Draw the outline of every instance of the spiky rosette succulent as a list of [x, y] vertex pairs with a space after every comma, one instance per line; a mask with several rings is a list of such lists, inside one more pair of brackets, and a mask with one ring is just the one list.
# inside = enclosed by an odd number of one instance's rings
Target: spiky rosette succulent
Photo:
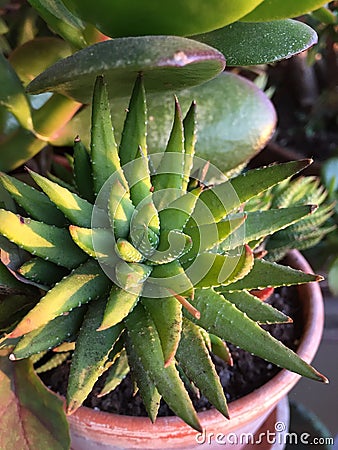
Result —
[[193, 102], [183, 121], [177, 99], [173, 125], [165, 152], [151, 157], [147, 155], [146, 136], [146, 105], [141, 76], [137, 79], [130, 102], [120, 144], [116, 144], [110, 116], [108, 99], [103, 79], [99, 76], [94, 89], [90, 153], [76, 138], [72, 163], [74, 179], [69, 187], [30, 171], [30, 175], [41, 191], [3, 173], [0, 180], [20, 209], [20, 215], [13, 208], [0, 210], [0, 233], [6, 238], [3, 244], [4, 255], [23, 248], [25, 261], [10, 273], [2, 266], [2, 284], [9, 289], [21, 286], [38, 286], [43, 292], [42, 298], [20, 310], [20, 317], [12, 316], [4, 330], [3, 345], [13, 346], [11, 360], [26, 358], [50, 349], [73, 348], [67, 396], [67, 411], [71, 414], [81, 405], [101, 375], [109, 371], [101, 396], [111, 391], [130, 370], [151, 419], [155, 421], [161, 397], [179, 417], [200, 431], [198, 418], [186, 389], [186, 382], [191, 381], [224, 416], [228, 417], [226, 400], [211, 358], [211, 352], [229, 360], [225, 342], [229, 342], [285, 368], [314, 379], [325, 381], [324, 377], [261, 328], [259, 324], [287, 322], [291, 319], [249, 294], [251, 289], [304, 283], [317, 280], [317, 276], [304, 273], [255, 258], [253, 248], [261, 238], [297, 221], [311, 213], [312, 205], [244, 213], [245, 202], [293, 175], [306, 166], [310, 161], [291, 162], [250, 171], [229, 181], [215, 169], [194, 156], [195, 134], [195, 106]]
[[318, 205], [317, 210], [312, 214], [289, 226], [285, 229], [281, 230], [266, 240], [265, 248], [268, 252], [268, 259], [271, 261], [277, 261], [283, 258], [291, 248], [301, 250], [305, 250], [318, 244], [325, 236], [336, 228], [336, 224], [328, 222], [334, 211], [334, 203], [327, 201], [328, 194], [325, 188], [320, 184], [320, 180], [315, 177], [300, 177], [289, 183], [283, 182], [271, 189], [271, 208], [286, 208], [292, 205], [300, 205], [310, 203]]

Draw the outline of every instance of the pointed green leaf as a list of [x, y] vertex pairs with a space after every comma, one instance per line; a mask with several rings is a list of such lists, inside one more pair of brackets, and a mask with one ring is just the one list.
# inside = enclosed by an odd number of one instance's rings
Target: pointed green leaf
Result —
[[50, 200], [45, 194], [39, 191], [15, 178], [1, 172], [0, 177], [0, 181], [5, 189], [9, 192], [13, 199], [31, 216], [35, 219], [51, 225], [61, 226], [65, 225], [66, 220], [64, 216]]
[[247, 314], [249, 318], [256, 322], [263, 324], [264, 323], [285, 323], [290, 322], [290, 318], [280, 311], [274, 308], [267, 303], [266, 303], [255, 296], [244, 290], [242, 291], [228, 292], [224, 293], [225, 298], [232, 303], [241, 311]]
[[182, 191], [182, 185], [183, 177], [182, 168], [184, 165], [184, 133], [181, 109], [177, 98], [175, 96], [175, 110], [174, 121], [168, 143], [158, 168], [156, 170], [156, 174], [153, 176], [152, 181], [155, 191], [159, 191], [168, 189], [168, 192], [164, 192], [160, 195], [166, 195], [168, 202], [173, 201], [177, 198], [177, 191]]
[[228, 408], [221, 383], [202, 336], [199, 328], [187, 319], [183, 319], [182, 337], [177, 352], [177, 360], [187, 376], [192, 380], [215, 408], [222, 413], [225, 417], [229, 418]]
[[76, 269], [59, 283], [54, 286], [26, 316], [18, 325], [11, 334], [11, 338], [21, 336], [42, 326], [62, 314], [67, 313], [73, 309], [101, 296], [107, 292], [110, 285], [110, 281], [101, 270], [97, 262], [93, 260], [90, 260]]
[[51, 357], [47, 362], [41, 365], [37, 368], [35, 370], [36, 373], [39, 374], [43, 373], [56, 368], [62, 364], [64, 362], [70, 357], [70, 352], [62, 352], [52, 355]]
[[97, 259], [101, 262], [106, 262], [117, 258], [114, 248], [115, 248], [115, 240], [111, 230], [102, 228], [84, 228], [71, 225], [69, 228], [70, 234], [74, 242], [85, 252], [92, 257]]
[[113, 364], [108, 370], [107, 375], [104, 386], [97, 397], [101, 397], [108, 394], [116, 388], [123, 380], [129, 372], [129, 368], [127, 355], [125, 350], [123, 350], [120, 355]]
[[[194, 39], [209, 45], [219, 50], [225, 55], [228, 66], [245, 66], [270, 63], [283, 59], [288, 58], [309, 48], [317, 42], [317, 35], [315, 31], [307, 25], [301, 22], [293, 20], [279, 20], [279, 21], [256, 23], [237, 22], [220, 29], [201, 35], [194, 36]], [[251, 45], [243, 45], [243, 42], [247, 42]]]
[[1, 81], [0, 92], [0, 106], [4, 107], [13, 114], [23, 128], [30, 130], [34, 129], [31, 115], [31, 108], [23, 87], [15, 71], [8, 60], [4, 56], [0, 51], [0, 77]]
[[117, 286], [113, 285], [110, 292], [107, 302], [105, 310], [102, 321], [98, 329], [99, 331], [104, 330], [110, 327], [114, 326], [122, 321], [133, 309], [136, 305], [139, 299], [142, 288], [141, 284], [133, 289], [133, 292], [129, 292], [124, 290]]
[[68, 340], [75, 337], [81, 325], [85, 311], [85, 309], [83, 308], [75, 308], [67, 314], [57, 317], [41, 327], [24, 335], [14, 349], [10, 358], [13, 360], [27, 358], [33, 355], [55, 347]]
[[86, 260], [86, 256], [73, 242], [67, 230], [59, 228], [16, 215], [8, 211], [0, 210], [0, 233], [12, 242], [23, 248], [32, 254], [55, 263], [64, 267], [73, 268], [77, 266]]
[[316, 245], [323, 239], [325, 235], [337, 229], [336, 225], [333, 226], [317, 228], [303, 232], [290, 231], [286, 230], [275, 235], [277, 236], [270, 240], [270, 238], [266, 244], [266, 248], [268, 253], [266, 258], [270, 261], [274, 261], [282, 259], [290, 249], [304, 250]]
[[[76, 193], [76, 188], [73, 182], [70, 183], [64, 180], [70, 178], [68, 177], [63, 178], [61, 172], [65, 173], [67, 171], [64, 167], [64, 170], [60, 171], [61, 170], [57, 170], [61, 176], [57, 176], [49, 172], [47, 174], [48, 179], [72, 193]], [[55, 167], [61, 168], [60, 167], [60, 165], [56, 166], [53, 163], [53, 171]]]
[[161, 233], [161, 239], [157, 250], [156, 250], [147, 258], [150, 263], [155, 264], [165, 264], [173, 261], [179, 258], [190, 250], [192, 245], [192, 238], [188, 235], [178, 230], [170, 230], [169, 233], [166, 229], [165, 231]]
[[319, 185], [319, 180], [314, 177], [306, 177], [302, 176], [297, 178], [290, 183], [286, 182], [280, 184], [273, 189], [272, 206], [275, 207], [285, 207], [307, 203], [320, 204], [325, 200], [327, 194], [324, 188]]
[[228, 285], [235, 282], [246, 276], [252, 268], [254, 259], [253, 254], [250, 248], [246, 246], [242, 250], [240, 254], [228, 255], [229, 256], [205, 252], [198, 255], [194, 261], [186, 271], [187, 274], [192, 281], [194, 286], [202, 288], [224, 285]]
[[161, 231], [166, 230], [170, 230], [174, 229], [182, 231], [186, 225], [195, 208], [202, 190], [201, 188], [196, 188], [191, 191], [184, 194], [169, 204], [169, 206], [159, 212], [160, 223], [161, 225]]
[[219, 221], [229, 212], [237, 208], [246, 201], [271, 187], [292, 176], [309, 165], [312, 160], [300, 160], [286, 163], [276, 164], [258, 169], [254, 169], [238, 176], [229, 181], [217, 185], [212, 188], [205, 191], [200, 195], [200, 199], [205, 203], [214, 217], [215, 221]]
[[29, 360], [20, 361], [13, 363], [3, 354], [0, 360], [0, 393], [1, 407], [0, 424], [1, 430], [10, 430], [10, 432], [2, 432], [0, 438], [0, 448], [5, 449], [25, 449], [30, 450], [42, 448], [57, 450], [68, 450], [70, 446], [70, 439], [67, 421], [64, 413], [62, 400], [46, 388], [34, 371], [32, 364]]
[[315, 208], [311, 205], [305, 205], [286, 208], [272, 209], [265, 211], [256, 211], [247, 213], [247, 217], [243, 226], [243, 233], [234, 235], [222, 242], [221, 247], [224, 251], [235, 248], [245, 242], [248, 243], [274, 233], [279, 230], [283, 229], [305, 217], [313, 212]]
[[151, 255], [158, 245], [160, 225], [159, 216], [156, 208], [154, 204], [152, 196], [148, 196], [135, 210], [130, 221], [130, 236], [134, 246], [142, 252], [146, 256]]
[[[194, 99], [198, 107], [198, 139], [196, 143], [196, 155], [212, 163], [221, 171], [225, 173], [231, 172], [244, 164], [266, 145], [274, 130], [276, 123], [276, 114], [272, 104], [265, 94], [254, 84], [244, 78], [229, 72], [225, 72], [210, 81], [193, 88], [176, 91], [184, 115]], [[147, 100], [149, 121], [147, 141], [149, 154], [153, 154], [166, 147], [173, 118], [173, 94], [158, 94], [148, 95]], [[71, 145], [75, 134], [81, 134], [81, 139], [87, 144], [89, 140], [90, 118], [86, 108], [74, 117], [70, 126], [63, 129], [66, 136], [58, 141], [60, 145]], [[120, 139], [123, 122], [121, 111], [128, 107], [128, 100], [115, 98], [112, 104], [112, 120], [114, 124], [116, 140]]]
[[217, 289], [222, 292], [229, 291], [239, 291], [244, 289], [248, 290], [255, 289], [261, 289], [267, 287], [275, 287], [293, 285], [306, 283], [315, 281], [319, 281], [323, 278], [317, 275], [307, 274], [295, 269], [258, 259], [255, 259], [253, 268], [244, 278], [223, 288]]
[[90, 227], [93, 207], [87, 200], [83, 199], [76, 194], [61, 186], [36, 173], [29, 171], [30, 174], [34, 180], [41, 188], [55, 205], [76, 225], [84, 227]]
[[[135, 83], [129, 105], [122, 133], [119, 149], [119, 155], [126, 179], [127, 179], [130, 191], [130, 197], [134, 205], [138, 206], [141, 201], [148, 198], [148, 203], [151, 199], [151, 195], [152, 187], [149, 170], [147, 156], [147, 114], [145, 94], [142, 78], [140, 75]], [[154, 214], [156, 214], [155, 207]]]
[[[160, 298], [169, 296], [173, 294], [190, 295], [193, 289], [193, 285], [190, 279], [177, 259], [175, 261], [165, 264], [154, 266], [150, 277], [147, 281], [147, 288], [151, 292], [153, 289], [156, 294], [155, 296]], [[147, 295], [148, 291], [144, 291], [144, 295]]]
[[267, 21], [272, 20], [294, 17], [299, 16], [317, 9], [321, 6], [325, 4], [326, 2], [322, 0], [297, 0], [296, 2], [292, 0], [286, 0], [282, 2], [278, 0], [265, 0], [248, 14], [243, 18], [242, 16], [241, 20], [245, 20], [251, 22]]
[[149, 203], [141, 210], [136, 210], [132, 218], [130, 225], [130, 237], [134, 245], [142, 254], [145, 258], [149, 259], [153, 259], [152, 256], [157, 250], [159, 241], [159, 237], [157, 233], [153, 231], [153, 229], [157, 230], [157, 226], [150, 228], [151, 222], [147, 228], [147, 222], [152, 219], [153, 204]]
[[[196, 155], [212, 163], [222, 172], [229, 172], [245, 163], [264, 147], [271, 136], [275, 127], [276, 117], [273, 106], [265, 94], [249, 81], [239, 76], [229, 72], [224, 72], [212, 80], [196, 87], [176, 92], [183, 112], [188, 110], [192, 100], [197, 101], [198, 111], [198, 139], [196, 143]], [[154, 153], [165, 147], [172, 120], [172, 95], [162, 95], [148, 97], [148, 107], [149, 115], [154, 119], [148, 123], [148, 141], [149, 153]], [[113, 121], [118, 120], [118, 111], [116, 110]]]
[[92, 175], [92, 167], [90, 157], [88, 152], [78, 136], [74, 142], [74, 179], [79, 192], [82, 197], [91, 203], [95, 202], [94, 193], [94, 189]]
[[155, 327], [154, 323], [141, 304], [139, 304], [127, 318], [126, 323], [131, 351], [136, 353], [145, 370], [148, 372], [150, 377], [154, 382], [159, 392], [170, 408], [188, 424], [198, 431], [202, 430], [201, 429], [197, 416], [190, 399], [186, 391], [173, 362], [164, 368], [164, 361], [160, 339]]
[[52, 286], [63, 278], [68, 272], [66, 268], [57, 265], [51, 262], [38, 257], [34, 257], [26, 262], [18, 269], [18, 273], [27, 279], [39, 284], [47, 286]]
[[144, 259], [143, 255], [127, 240], [125, 239], [119, 238], [116, 243], [116, 249], [118, 254], [124, 261], [129, 262], [142, 262]]
[[231, 183], [237, 194], [241, 202], [242, 203], [274, 186], [282, 181], [291, 177], [306, 168], [313, 161], [310, 159], [305, 159], [303, 160], [294, 161], [278, 164], [274, 164], [264, 167], [258, 169], [254, 169], [240, 175], [232, 179]]
[[226, 300], [213, 290], [196, 290], [194, 303], [201, 313], [201, 317], [199, 320], [188, 318], [211, 333], [243, 349], [275, 364], [304, 376], [320, 381], [327, 381], [324, 376], [320, 374], [308, 364], [299, 358], [293, 351], [286, 347], [235, 307], [232, 303]]
[[134, 212], [135, 212], [135, 208], [130, 199], [130, 194], [126, 187], [125, 188], [118, 177], [114, 177], [108, 200], [108, 208], [109, 218], [112, 228], [114, 231], [115, 239], [121, 238], [125, 238], [128, 236], [130, 229], [130, 222]]
[[197, 132], [196, 109], [196, 103], [197, 102], [193, 101], [183, 121], [184, 139], [184, 166], [182, 186], [182, 190], [185, 191], [187, 188], [192, 167], [193, 163], [193, 159], [195, 152], [195, 147], [197, 139]]
[[325, 205], [320, 206], [316, 209], [314, 213], [293, 224], [288, 229], [297, 232], [304, 231], [319, 227], [325, 223], [334, 213], [334, 204], [330, 204], [323, 206]]
[[119, 148], [119, 154], [122, 166], [135, 160], [139, 151], [139, 147], [141, 147], [141, 153], [147, 156], [147, 144], [146, 140], [147, 130], [147, 114], [145, 92], [142, 77], [138, 76], [134, 86], [130, 100], [122, 134], [121, 141]]
[[109, 97], [129, 97], [136, 77], [139, 72], [143, 73], [147, 92], [174, 91], [191, 86], [198, 85], [214, 77], [224, 69], [225, 62], [222, 54], [210, 47], [192, 40], [175, 36], [146, 36], [142, 37], [130, 37], [105, 41], [80, 50], [71, 56], [56, 63], [36, 78], [29, 84], [28, 91], [35, 94], [52, 90], [73, 98], [82, 103], [91, 103], [92, 89], [97, 75], [103, 75], [109, 87]]
[[161, 343], [165, 365], [166, 366], [170, 364], [175, 357], [176, 351], [180, 342], [182, 325], [182, 307], [175, 297], [170, 297], [158, 299], [154, 298], [146, 298], [142, 297], [142, 302], [155, 324]]
[[109, 368], [109, 354], [115, 343], [123, 330], [123, 326], [119, 324], [106, 330], [99, 332], [97, 330], [102, 320], [106, 302], [106, 298], [104, 297], [90, 304], [76, 341], [76, 345], [72, 360], [67, 391], [67, 413], [71, 414], [78, 409], [91, 391], [94, 385], [103, 372]]
[[[220, 358], [230, 366], [232, 366], [233, 362], [231, 354], [229, 349], [226, 343], [221, 339], [217, 336], [209, 333], [206, 334], [209, 336], [211, 349], [212, 353]], [[205, 329], [200, 328], [200, 330], [203, 330], [205, 334], [206, 333]]]
[[123, 289], [129, 292], [139, 293], [139, 289], [150, 275], [152, 268], [146, 264], [136, 263], [129, 263], [120, 260], [116, 265], [115, 270], [115, 274], [118, 285]]
[[[229, 218], [217, 223], [203, 224], [196, 226], [186, 226], [184, 230], [192, 238], [193, 246], [191, 250], [180, 258], [181, 263], [185, 263], [191, 261], [198, 254], [215, 247], [220, 243], [222, 243], [230, 235], [228, 240], [232, 243], [237, 236], [238, 240], [244, 233], [234, 233], [243, 223], [247, 216], [243, 214], [237, 217]], [[246, 226], [244, 224], [245, 230], [245, 236], [247, 235]], [[192, 222], [191, 220], [187, 225]], [[233, 248], [237, 247], [236, 244]], [[221, 247], [223, 250], [223, 245]]]
[[91, 142], [91, 153], [93, 176], [95, 194], [98, 194], [104, 184], [112, 174], [120, 169], [120, 164], [117, 147], [115, 140], [111, 118], [107, 88], [102, 76], [98, 76], [96, 80], [94, 89], [92, 113]]
[[155, 422], [160, 405], [161, 395], [158, 391], [153, 381], [150, 377], [148, 372], [143, 366], [137, 354], [133, 351], [132, 342], [127, 338], [126, 346], [128, 357], [128, 361], [132, 377], [137, 386], [146, 409], [148, 415], [150, 419], [153, 423]]

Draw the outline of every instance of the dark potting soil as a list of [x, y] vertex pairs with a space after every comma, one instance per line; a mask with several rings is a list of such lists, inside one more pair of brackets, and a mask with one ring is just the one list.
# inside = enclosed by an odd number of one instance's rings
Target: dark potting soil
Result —
[[[232, 345], [228, 344], [233, 360], [233, 366], [229, 366], [218, 358], [214, 357], [216, 368], [221, 380], [228, 403], [247, 394], [264, 384], [275, 375], [280, 369], [272, 364]], [[138, 416], [148, 416], [139, 394], [133, 395], [133, 384], [129, 374], [113, 392], [102, 398], [96, 396], [100, 391], [104, 382], [104, 376], [97, 382], [92, 392], [83, 405], [93, 408], [97, 408], [103, 411], [125, 415]], [[301, 312], [296, 287], [277, 289], [267, 302], [282, 311], [293, 319], [293, 323], [287, 324], [270, 325], [264, 327], [276, 338], [292, 349], [296, 349], [302, 332], [301, 325]], [[68, 361], [55, 369], [40, 375], [44, 383], [54, 391], [65, 397], [66, 393], [70, 362]], [[212, 406], [204, 396], [199, 397], [191, 392], [191, 397], [197, 411], [202, 411]], [[159, 416], [174, 415], [166, 404], [162, 401], [159, 412]]]

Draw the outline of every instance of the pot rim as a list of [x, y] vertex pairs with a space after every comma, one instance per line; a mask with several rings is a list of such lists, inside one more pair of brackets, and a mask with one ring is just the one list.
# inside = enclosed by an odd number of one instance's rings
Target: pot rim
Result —
[[[236, 429], [239, 424], [244, 425], [251, 422], [257, 415], [258, 411], [262, 412], [262, 404], [267, 412], [271, 411], [281, 398], [288, 393], [302, 376], [283, 369], [263, 385], [250, 393], [229, 403], [230, 420], [225, 419], [217, 410], [213, 409], [197, 413], [202, 426], [209, 429], [224, 419], [224, 432], [228, 433]], [[177, 436], [181, 434], [195, 436], [196, 432], [176, 416], [164, 417], [157, 417], [155, 426], [147, 417], [121, 415], [93, 409], [83, 406], [68, 418], [69, 423], [76, 429], [84, 423], [90, 428], [94, 421], [96, 429], [108, 434], [120, 432], [122, 434], [126, 432], [126, 428], [134, 431], [141, 437], [152, 436], [156, 427], [157, 436], [171, 434]], [[314, 282], [303, 285], [296, 286], [303, 304], [304, 329], [297, 352], [301, 358], [310, 364], [315, 355], [320, 343], [324, 325], [324, 310], [322, 294], [318, 282]], [[309, 273], [314, 272], [302, 254], [296, 250], [290, 250], [285, 261], [294, 268]]]

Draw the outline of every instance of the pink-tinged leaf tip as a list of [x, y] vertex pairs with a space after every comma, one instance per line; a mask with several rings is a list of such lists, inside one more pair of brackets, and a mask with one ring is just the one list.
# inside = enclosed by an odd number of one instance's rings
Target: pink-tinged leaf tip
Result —
[[274, 291], [274, 287], [266, 287], [268, 288], [260, 289], [255, 289], [250, 291], [250, 293], [264, 302], [265, 301], [272, 295]]
[[170, 290], [170, 291], [175, 298], [181, 303], [183, 307], [187, 309], [187, 310], [195, 319], [199, 320], [201, 316], [200, 312], [194, 307], [189, 303], [187, 299], [180, 295], [175, 293], [175, 292]]

